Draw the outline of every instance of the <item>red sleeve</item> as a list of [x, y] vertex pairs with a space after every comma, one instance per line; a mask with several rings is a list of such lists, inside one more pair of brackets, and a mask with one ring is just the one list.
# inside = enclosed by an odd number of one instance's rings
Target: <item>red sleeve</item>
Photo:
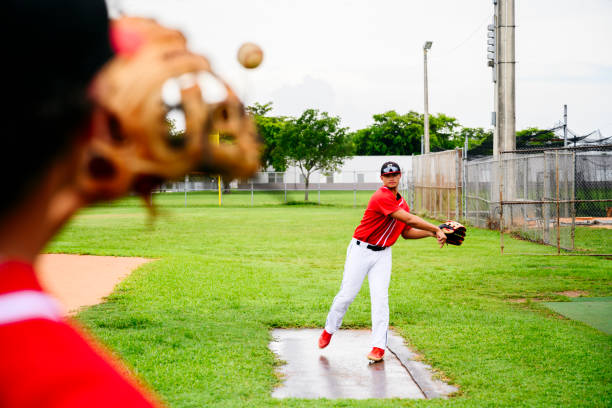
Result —
[[0, 326], [0, 407], [41, 407], [66, 408], [87, 407], [91, 408], [106, 407], [154, 407], [156, 402], [126, 374], [119, 373], [120, 367], [93, 346], [76, 330], [66, 323], [42, 319], [33, 319]]
[[401, 207], [391, 192], [388, 194], [382, 194], [377, 198], [376, 202], [379, 212], [386, 216], [402, 208]]

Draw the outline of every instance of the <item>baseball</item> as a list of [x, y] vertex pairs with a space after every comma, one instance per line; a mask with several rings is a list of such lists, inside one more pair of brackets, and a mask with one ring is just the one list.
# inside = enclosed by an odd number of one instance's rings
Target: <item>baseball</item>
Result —
[[247, 42], [240, 47], [238, 51], [237, 57], [240, 64], [246, 68], [251, 69], [258, 67], [261, 63], [263, 59], [263, 52], [261, 48], [257, 45], [253, 43]]

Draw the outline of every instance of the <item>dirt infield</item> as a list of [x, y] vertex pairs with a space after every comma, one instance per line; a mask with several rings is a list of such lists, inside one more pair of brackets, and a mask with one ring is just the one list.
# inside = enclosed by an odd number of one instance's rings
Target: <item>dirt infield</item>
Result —
[[40, 256], [36, 264], [39, 278], [43, 287], [60, 301], [67, 315], [75, 314], [80, 308], [100, 303], [113, 291], [114, 287], [139, 266], [153, 260], [144, 258], [56, 254], [45, 254]]

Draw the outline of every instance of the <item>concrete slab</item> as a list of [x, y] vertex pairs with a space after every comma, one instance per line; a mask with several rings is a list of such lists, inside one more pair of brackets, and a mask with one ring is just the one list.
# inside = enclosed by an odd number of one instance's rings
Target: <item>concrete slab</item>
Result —
[[[431, 375], [424, 364], [412, 361], [417, 364], [413, 367], [417, 380], [405, 365], [411, 363], [410, 358], [415, 355], [403, 345], [403, 339], [393, 332], [389, 333], [389, 347], [386, 352], [384, 361], [377, 363], [370, 363], [366, 356], [370, 349], [370, 330], [339, 330], [333, 337], [329, 346], [322, 350], [318, 348], [317, 341], [322, 329], [276, 329], [271, 332], [274, 339], [270, 344], [270, 348], [284, 364], [277, 370], [284, 383], [271, 394], [275, 398], [302, 398], [309, 399], [324, 398], [333, 399], [346, 398], [357, 399], [380, 398], [398, 398], [423, 399], [444, 396], [457, 390], [441, 382], [432, 380]], [[419, 380], [425, 385], [422, 389]]]

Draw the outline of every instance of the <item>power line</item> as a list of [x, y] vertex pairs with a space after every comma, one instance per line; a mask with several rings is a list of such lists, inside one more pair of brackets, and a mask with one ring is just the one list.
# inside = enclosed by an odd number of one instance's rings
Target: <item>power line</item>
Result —
[[433, 60], [441, 60], [447, 57], [453, 53], [467, 43], [481, 28], [487, 24], [487, 22], [492, 20], [492, 15], [488, 14], [469, 35], [461, 42], [456, 46], [450, 49], [451, 50], [442, 51], [442, 56], [434, 57], [430, 58]]
[[[447, 50], [442, 50], [440, 53], [436, 52], [436, 56], [432, 57], [428, 57], [433, 61], [440, 61], [446, 59], [450, 55], [463, 46], [470, 40], [473, 38], [476, 33], [492, 19], [492, 15], [488, 14], [477, 26], [464, 40], [454, 47]], [[406, 69], [411, 69], [421, 67], [422, 64], [418, 63], [414, 63], [403, 67]]]

